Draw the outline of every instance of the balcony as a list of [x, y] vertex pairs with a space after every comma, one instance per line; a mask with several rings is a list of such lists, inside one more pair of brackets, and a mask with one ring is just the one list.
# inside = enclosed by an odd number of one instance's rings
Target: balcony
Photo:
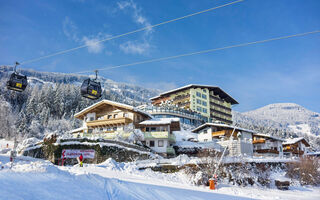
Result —
[[226, 134], [226, 130], [224, 130], [220, 131], [212, 132], [212, 137], [220, 136], [224, 136]]
[[184, 101], [190, 101], [190, 95], [178, 95], [180, 96], [176, 96], [173, 100], [174, 103]]
[[166, 153], [169, 154], [175, 154], [175, 151], [173, 147], [167, 147]]
[[251, 143], [256, 144], [261, 143], [265, 143], [265, 139], [256, 139], [258, 140], [253, 140], [253, 142]]
[[[90, 133], [85, 133], [84, 132], [83, 137], [92, 138], [96, 138], [111, 139], [115, 139], [119, 133], [112, 131], [108, 131], [106, 132]], [[122, 133], [122, 137], [124, 138], [128, 138], [129, 137], [131, 133]]]
[[166, 131], [159, 131], [157, 132], [144, 132], [144, 139], [167, 139], [171, 142], [175, 142], [175, 138], [176, 139], [174, 134], [170, 134]]
[[127, 124], [132, 123], [132, 120], [129, 118], [125, 117], [121, 117], [121, 118], [108, 119], [96, 120], [86, 122], [87, 126], [90, 127], [97, 127], [110, 126], [119, 125], [123, 125]]
[[268, 153], [279, 154], [279, 151], [272, 149], [260, 149], [258, 150], [254, 150], [254, 152], [259, 153]]

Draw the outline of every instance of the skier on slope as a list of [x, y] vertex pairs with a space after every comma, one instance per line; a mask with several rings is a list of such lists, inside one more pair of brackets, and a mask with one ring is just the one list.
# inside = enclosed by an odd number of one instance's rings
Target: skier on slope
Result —
[[79, 157], [80, 167], [83, 167], [83, 156], [82, 153]]

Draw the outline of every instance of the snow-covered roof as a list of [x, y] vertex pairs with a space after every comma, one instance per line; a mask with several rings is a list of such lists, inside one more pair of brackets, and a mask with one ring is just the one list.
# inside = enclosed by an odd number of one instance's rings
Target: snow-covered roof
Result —
[[93, 109], [99, 106], [104, 104], [111, 105], [116, 107], [121, 108], [142, 114], [149, 117], [149, 118], [153, 118], [150, 114], [132, 106], [125, 104], [108, 100], [102, 100], [86, 108], [79, 112], [74, 115], [75, 117], [79, 117], [87, 113]]
[[285, 142], [285, 141], [286, 140], [282, 139], [268, 135], [259, 133], [253, 135], [256, 136], [268, 138], [280, 141]]
[[74, 133], [79, 132], [85, 129], [83, 128], [85, 127], [79, 127], [81, 128], [74, 129], [70, 131], [70, 133]]
[[218, 151], [220, 151], [224, 148], [222, 146], [215, 141], [205, 142], [199, 142], [183, 141], [180, 141], [176, 142], [175, 146], [178, 146], [182, 148], [197, 148], [210, 149], [214, 149]]
[[320, 155], [320, 151], [316, 152], [310, 152], [306, 154], [312, 156], [316, 156]]
[[222, 94], [224, 95], [226, 100], [233, 104], [238, 104], [238, 102], [234, 99], [227, 93], [220, 88], [221, 87], [215, 86], [206, 85], [194, 84], [191, 84], [178, 88], [164, 92], [157, 96], [150, 98], [150, 100], [156, 99], [164, 95], [176, 92], [182, 90], [194, 87], [204, 88], [208, 88], [212, 90], [213, 89], [217, 90]]
[[288, 145], [297, 143], [301, 141], [303, 142], [303, 140], [306, 144], [306, 146], [310, 146], [310, 145], [306, 140], [304, 137], [297, 137], [299, 138], [294, 138], [286, 139], [286, 141], [282, 144], [284, 145]]
[[251, 133], [256, 133], [255, 131], [247, 129], [245, 129], [238, 127], [225, 124], [215, 123], [207, 123], [203, 124], [200, 126], [192, 130], [192, 132], [196, 132], [203, 129], [204, 128], [208, 126], [222, 127], [234, 129], [235, 128], [236, 130], [243, 131]]
[[181, 120], [178, 118], [155, 118], [148, 120], [138, 123], [141, 125], [162, 125], [171, 124], [173, 122], [178, 122]]

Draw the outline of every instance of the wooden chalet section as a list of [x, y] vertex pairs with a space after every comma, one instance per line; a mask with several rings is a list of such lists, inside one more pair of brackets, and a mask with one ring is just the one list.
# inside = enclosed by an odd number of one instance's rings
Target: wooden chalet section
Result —
[[283, 150], [285, 155], [288, 156], [296, 156], [298, 157], [306, 154], [308, 149], [309, 146], [310, 148], [310, 145], [306, 140], [305, 138], [301, 137], [297, 138], [295, 138], [286, 140], [283, 144]]
[[240, 128], [225, 124], [213, 123], [206, 123], [198, 127], [191, 131], [198, 134], [198, 142], [210, 142], [217, 139], [219, 144], [225, 147], [228, 147], [229, 153], [231, 156], [248, 155], [252, 155], [253, 153], [252, 138], [252, 134], [255, 133], [254, 131]]
[[253, 145], [254, 155], [259, 156], [263, 155], [266, 156], [277, 156], [282, 157], [283, 155], [282, 141], [283, 143], [284, 141], [285, 140], [275, 137], [269, 135], [256, 133], [257, 134], [253, 134], [253, 142], [252, 140]]
[[103, 100], [96, 103], [86, 108], [75, 115], [75, 117], [83, 121], [83, 125], [82, 129], [78, 129], [79, 131], [74, 132], [74, 134], [85, 133], [93, 133], [97, 132], [101, 133], [109, 133], [123, 130], [125, 126], [132, 124], [133, 126], [137, 125], [141, 122], [152, 118], [149, 114], [136, 108], [132, 106], [111, 101], [107, 100]]

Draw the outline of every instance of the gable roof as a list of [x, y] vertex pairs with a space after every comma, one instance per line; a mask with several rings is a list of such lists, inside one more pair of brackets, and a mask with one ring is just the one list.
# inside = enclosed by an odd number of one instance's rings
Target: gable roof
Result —
[[219, 96], [226, 101], [231, 103], [232, 104], [240, 104], [228, 94], [219, 87], [217, 86], [204, 85], [194, 84], [190, 84], [179, 88], [167, 91], [162, 93], [158, 96], [150, 98], [150, 100], [153, 100], [163, 96], [166, 95], [177, 92], [183, 90], [191, 88], [207, 88], [211, 91], [215, 91], [213, 92], [218, 93]]
[[297, 137], [299, 138], [294, 138], [286, 139], [286, 141], [282, 144], [284, 145], [288, 145], [297, 143], [301, 141], [302, 142], [308, 147], [310, 146], [310, 145], [304, 137]]
[[285, 142], [285, 141], [286, 140], [282, 139], [268, 135], [259, 133], [255, 133], [257, 134], [253, 134], [253, 136], [257, 136], [261, 137], [270, 138], [271, 139], [280, 141]]
[[101, 106], [106, 105], [110, 105], [120, 110], [128, 110], [133, 112], [138, 113], [147, 117], [151, 119], [152, 118], [153, 118], [149, 113], [145, 112], [134, 107], [129, 105], [116, 102], [108, 100], [102, 100], [82, 110], [74, 115], [74, 117], [79, 118], [80, 118], [91, 111]]
[[204, 124], [203, 124], [200, 126], [192, 130], [192, 132], [197, 132], [209, 126], [223, 127], [228, 128], [234, 129], [235, 128], [236, 130], [248, 132], [253, 134], [256, 133], [255, 131], [247, 129], [245, 129], [238, 127], [225, 124], [211, 123], [206, 123]]

